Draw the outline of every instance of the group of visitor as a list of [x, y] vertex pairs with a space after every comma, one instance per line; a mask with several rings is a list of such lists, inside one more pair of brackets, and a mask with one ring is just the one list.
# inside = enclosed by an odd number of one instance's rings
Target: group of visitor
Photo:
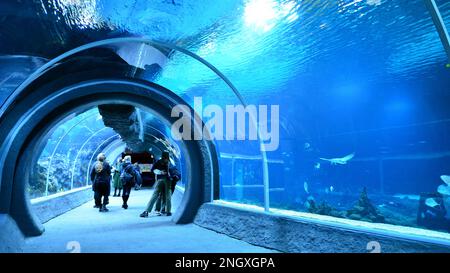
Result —
[[[107, 161], [105, 154], [101, 153], [97, 156], [97, 161], [91, 171], [92, 188], [94, 192], [95, 208], [98, 208], [100, 212], [106, 212], [110, 210], [105, 206], [109, 204], [109, 198], [111, 187], [111, 179], [114, 189], [114, 197], [122, 197], [123, 202], [122, 209], [128, 209], [128, 200], [133, 187], [137, 190], [141, 189], [142, 185], [142, 178], [138, 162], [132, 164], [132, 159], [130, 155], [118, 159], [112, 169]], [[151, 171], [155, 176], [155, 184], [154, 191], [148, 203], [144, 212], [139, 215], [147, 218], [155, 206], [155, 215], [162, 215], [171, 216], [171, 197], [175, 188], [176, 183], [181, 179], [180, 174], [175, 166], [170, 166], [170, 153], [165, 151], [157, 162], [152, 166]]]

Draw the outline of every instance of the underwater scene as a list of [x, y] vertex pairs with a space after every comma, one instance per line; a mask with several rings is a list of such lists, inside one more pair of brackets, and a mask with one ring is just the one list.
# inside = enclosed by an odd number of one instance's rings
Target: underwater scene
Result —
[[[267, 153], [270, 179], [270, 207], [299, 211], [369, 222], [415, 227], [450, 232], [450, 107], [450, 70], [444, 50], [427, 11], [421, 1], [341, 1], [349, 4], [334, 5], [335, 1], [328, 1], [314, 16], [301, 8], [296, 12], [301, 19], [273, 26], [272, 38], [259, 61], [260, 82], [249, 82], [248, 77], [241, 89], [251, 103], [280, 104], [280, 149]], [[226, 200], [242, 202], [263, 206], [262, 160], [249, 159], [245, 151], [240, 151], [232, 158], [226, 156], [221, 159], [222, 188], [221, 197]], [[450, 22], [450, 2], [437, 1], [441, 6], [442, 15], [446, 23]], [[258, 89], [257, 84], [267, 84], [266, 88]], [[289, 78], [280, 80], [285, 74], [291, 74]], [[266, 70], [270, 76], [263, 80]], [[247, 75], [257, 73], [248, 71]]]
[[[216, 141], [220, 177], [218, 198], [234, 202], [264, 206], [264, 164], [268, 165], [269, 207], [376, 223], [382, 223], [450, 232], [450, 61], [424, 0], [237, 0], [217, 1], [213, 6], [209, 0], [137, 1], [95, 1], [91, 3], [72, 1], [41, 1], [43, 9], [64, 11], [54, 24], [84, 34], [78, 44], [99, 39], [94, 30], [109, 32], [105, 37], [131, 36], [171, 42], [196, 54], [218, 68], [234, 85], [247, 104], [258, 105], [278, 105], [280, 110], [279, 146], [277, 150], [267, 152], [265, 160], [256, 144], [249, 141]], [[38, 165], [40, 170], [33, 173], [39, 183], [30, 185], [31, 196], [38, 196], [45, 192], [52, 193], [86, 185], [83, 162], [89, 162], [98, 145], [113, 135], [94, 115], [88, 128], [75, 128], [82, 135], [87, 131], [104, 130], [95, 135], [95, 146], [84, 145], [85, 137], [61, 142], [74, 144], [74, 148], [55, 149], [60, 138], [72, 125], [66, 125], [65, 130], [55, 131]], [[167, 88], [191, 104], [195, 96], [202, 97], [204, 104], [233, 105], [240, 102], [228, 86], [212, 72], [180, 52], [171, 52], [161, 70], [150, 80]], [[436, 0], [444, 24], [450, 29], [450, 0]], [[73, 161], [78, 155], [77, 163], [82, 167], [73, 172], [66, 161]], [[48, 32], [49, 40], [58, 40], [61, 34]], [[52, 154], [55, 167], [47, 168], [49, 159]], [[42, 11], [40, 16], [53, 16]], [[41, 49], [46, 56], [53, 54]]]

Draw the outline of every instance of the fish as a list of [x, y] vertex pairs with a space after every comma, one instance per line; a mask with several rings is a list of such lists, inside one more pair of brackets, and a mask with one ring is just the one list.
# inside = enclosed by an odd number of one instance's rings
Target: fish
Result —
[[443, 195], [445, 195], [450, 196], [450, 186], [446, 185], [441, 185], [437, 188], [437, 192]]
[[425, 204], [429, 207], [435, 207], [439, 205], [434, 198], [428, 198], [425, 200]]
[[436, 213], [433, 212], [429, 210], [427, 210], [426, 213], [431, 215], [432, 217], [436, 217], [437, 216]]
[[304, 184], [304, 188], [305, 192], [309, 194], [308, 184], [305, 180]]
[[329, 192], [329, 190], [327, 186], [325, 189], [325, 193], [328, 194]]
[[330, 192], [333, 192], [334, 191], [334, 187], [332, 186], [330, 186]]
[[419, 200], [420, 198], [420, 196], [418, 195], [414, 195], [400, 194], [397, 194], [393, 195], [393, 197], [401, 199]]
[[325, 158], [319, 158], [320, 160], [327, 161], [331, 163], [331, 165], [338, 165], [336, 164], [344, 165], [355, 156], [355, 153], [352, 153], [350, 154], [340, 158], [333, 158], [329, 159]]
[[315, 169], [320, 169], [321, 165], [320, 163], [316, 163], [314, 166]]
[[450, 186], [450, 175], [441, 175], [440, 177], [443, 182], [449, 186]]

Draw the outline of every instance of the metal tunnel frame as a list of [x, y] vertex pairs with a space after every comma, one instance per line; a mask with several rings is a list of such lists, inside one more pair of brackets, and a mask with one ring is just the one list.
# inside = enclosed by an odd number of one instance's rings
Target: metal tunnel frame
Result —
[[90, 185], [89, 184], [90, 177], [89, 175], [92, 161], [99, 151], [99, 150], [105, 143], [116, 140], [112, 138], [120, 138], [118, 133], [114, 135], [109, 137], [99, 144], [92, 154], [92, 155], [89, 161], [88, 166], [86, 173], [86, 186]]
[[[49, 182], [50, 174], [53, 158], [56, 152], [59, 145], [65, 137], [66, 136], [77, 126], [84, 121], [98, 114], [92, 114], [79, 121], [68, 129], [66, 133], [62, 136], [60, 138], [55, 146], [49, 159], [49, 164], [47, 169], [46, 182], [45, 196], [48, 196], [48, 186]], [[71, 183], [71, 190], [73, 187], [73, 183]]]
[[82, 145], [78, 151], [73, 163], [72, 167], [71, 176], [71, 188], [73, 188], [74, 178], [75, 170], [77, 161], [81, 151], [83, 150], [85, 146], [89, 143], [92, 138], [99, 134], [99, 133], [108, 129], [110, 129], [109, 127], [105, 127], [100, 129], [95, 132], [87, 139], [85, 141]]
[[[0, 176], [2, 188], [0, 202], [2, 213], [8, 213], [16, 222], [23, 233], [27, 236], [40, 235], [43, 231], [43, 226], [33, 212], [26, 190], [30, 176], [22, 174], [30, 173], [31, 164], [39, 154], [35, 153], [35, 148], [46, 140], [49, 132], [65, 117], [70, 114], [83, 112], [100, 104], [126, 104], [138, 107], [153, 114], [167, 125], [171, 124], [177, 119], [170, 116], [172, 107], [183, 103], [182, 99], [163, 87], [152, 83], [135, 80], [114, 78], [83, 81], [65, 87], [57, 85], [62, 81], [50, 82], [34, 91], [32, 96], [24, 96], [22, 100], [10, 108], [7, 116], [0, 120], [0, 126], [9, 130], [0, 130], [0, 136], [3, 141], [1, 148], [4, 152], [0, 156], [0, 163], [3, 167]], [[177, 223], [191, 223], [198, 209], [202, 204], [211, 200], [211, 190], [218, 181], [218, 168], [217, 157], [214, 146], [210, 141], [184, 141], [180, 143], [187, 165], [187, 186], [179, 208], [173, 215], [173, 220]], [[196, 125], [194, 130], [202, 126]], [[18, 115], [20, 120], [15, 120]]]
[[435, 25], [443, 46], [447, 54], [447, 56], [449, 64], [450, 64], [450, 37], [447, 30], [443, 20], [442, 16], [436, 3], [435, 0], [424, 0], [427, 7], [431, 15], [433, 21]]

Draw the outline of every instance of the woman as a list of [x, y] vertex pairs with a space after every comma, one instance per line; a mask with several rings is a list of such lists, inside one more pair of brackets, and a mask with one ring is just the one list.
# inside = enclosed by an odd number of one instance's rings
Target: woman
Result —
[[[118, 158], [117, 162], [114, 167], [113, 177], [114, 195], [112, 196], [117, 197], [121, 197], [122, 183], [120, 179], [120, 174], [122, 170], [122, 158]], [[118, 194], [116, 194], [116, 193], [118, 189]]]
[[[95, 207], [98, 207], [100, 212], [105, 212], [110, 211], [105, 207], [109, 202], [108, 197], [110, 194], [111, 170], [110, 166], [106, 160], [105, 154], [101, 153], [97, 157], [97, 161], [91, 171], [91, 175], [90, 175], [94, 191]], [[103, 203], [101, 202], [103, 197]]]

